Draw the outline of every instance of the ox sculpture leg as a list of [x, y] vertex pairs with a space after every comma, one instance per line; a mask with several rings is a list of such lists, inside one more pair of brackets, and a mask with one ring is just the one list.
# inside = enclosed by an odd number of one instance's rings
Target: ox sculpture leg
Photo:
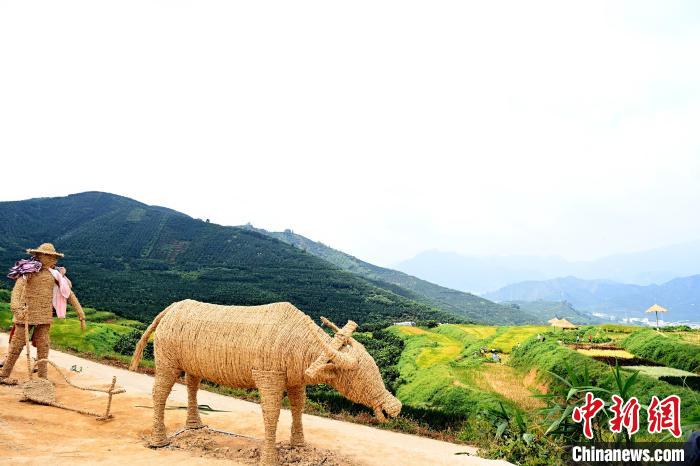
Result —
[[200, 417], [197, 399], [197, 393], [201, 379], [200, 377], [196, 377], [188, 373], [186, 375], [186, 379], [188, 394], [188, 413], [185, 427], [191, 429], [198, 429], [205, 426], [202, 422]]
[[154, 447], [160, 447], [169, 444], [164, 423], [164, 416], [165, 404], [175, 382], [181, 373], [181, 369], [162, 363], [156, 365], [156, 373], [153, 388], [153, 428], [149, 446]]
[[256, 386], [259, 392], [264, 423], [265, 431], [265, 438], [261, 452], [260, 464], [265, 465], [277, 465], [276, 432], [280, 412], [281, 404], [284, 393], [286, 382], [286, 373], [278, 371], [269, 371], [253, 370], [252, 373]]
[[305, 386], [300, 386], [296, 387], [289, 387], [287, 391], [288, 397], [291, 405], [292, 419], [291, 437], [290, 442], [292, 446], [301, 446], [305, 445], [302, 422], [302, 414], [304, 406], [306, 393]]

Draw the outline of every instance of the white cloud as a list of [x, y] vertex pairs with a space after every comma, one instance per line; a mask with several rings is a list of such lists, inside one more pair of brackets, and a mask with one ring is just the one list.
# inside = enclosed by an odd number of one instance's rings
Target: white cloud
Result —
[[[17, 199], [97, 189], [119, 193], [225, 224], [252, 223], [270, 229], [290, 228], [372, 261], [390, 263], [430, 248], [476, 253], [543, 253], [585, 258], [697, 238], [700, 162], [697, 122], [700, 116], [700, 62], [694, 59], [700, 46], [699, 12], [694, 3], [570, 3], [360, 2], [281, 2], [265, 3], [124, 1], [114, 5], [92, 2], [3, 3], [0, 9], [0, 150], [5, 182], [0, 185], [0, 199]], [[31, 167], [50, 167], [65, 176], [42, 180], [40, 187], [23, 182], [35, 176]]]

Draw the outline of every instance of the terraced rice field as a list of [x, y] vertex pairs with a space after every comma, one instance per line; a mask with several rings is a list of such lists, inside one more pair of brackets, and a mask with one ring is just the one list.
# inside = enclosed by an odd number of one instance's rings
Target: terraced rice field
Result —
[[401, 333], [410, 335], [425, 334], [429, 333], [428, 331], [423, 329], [419, 327], [403, 326], [397, 326], [398, 331]]
[[540, 398], [533, 397], [533, 395], [546, 393], [546, 386], [537, 383], [534, 375], [529, 374], [525, 376], [511, 367], [503, 364], [490, 364], [484, 366], [482, 370], [476, 372], [472, 377], [476, 386], [484, 390], [495, 392], [514, 402], [518, 406], [525, 410], [532, 410], [539, 409], [545, 406], [544, 401]]
[[454, 325], [458, 328], [467, 334], [472, 335], [480, 339], [485, 339], [494, 335], [497, 331], [497, 327], [493, 326], [475, 325]]
[[408, 335], [420, 335], [432, 341], [435, 345], [426, 349], [424, 347], [416, 359], [416, 364], [420, 367], [429, 367], [438, 363], [451, 360], [457, 357], [462, 347], [459, 342], [445, 335], [432, 332], [416, 327], [398, 327], [400, 333]]
[[550, 330], [550, 327], [546, 326], [539, 326], [531, 325], [528, 326], [499, 327], [500, 333], [489, 343], [489, 347], [496, 348], [505, 353], [510, 353], [516, 345], [537, 334], [546, 332]]
[[412, 327], [393, 327], [393, 331], [402, 337], [407, 344], [399, 364], [399, 370], [406, 383], [400, 387], [397, 394], [402, 401], [415, 406], [438, 407], [448, 406], [461, 412], [481, 413], [487, 408], [498, 408], [499, 401], [510, 410], [517, 410], [524, 414], [542, 408], [543, 402], [532, 395], [546, 392], [546, 386], [536, 380], [536, 373], [530, 374], [507, 365], [507, 354], [501, 353], [502, 363], [491, 363], [490, 356], [482, 357], [477, 350], [480, 346], [495, 347], [492, 341], [497, 341], [508, 351], [517, 344], [538, 333], [547, 330], [547, 326], [500, 327], [477, 325], [457, 325], [447, 324], [434, 329], [427, 329]]
[[659, 366], [625, 366], [626, 370], [636, 371], [640, 371], [641, 373], [658, 379], [660, 377], [666, 376], [679, 377], [698, 377], [698, 375], [691, 372], [686, 371], [674, 368]]
[[676, 334], [680, 337], [679, 338], [686, 342], [695, 344], [700, 345], [700, 332], [694, 331], [696, 332], [679, 332]]
[[[561, 332], [544, 325], [514, 326], [499, 326], [443, 324], [435, 328], [393, 327], [388, 329], [403, 339], [405, 345], [397, 366], [400, 377], [396, 395], [407, 406], [440, 410], [469, 419], [503, 408], [513, 415], [518, 414], [529, 422], [541, 423], [546, 401], [536, 395], [548, 393], [552, 379], [546, 375], [572, 360], [588, 368], [598, 380], [603, 380], [611, 374], [608, 366], [619, 364], [628, 374], [636, 370], [640, 370], [639, 385], [634, 395], [641, 400], [653, 386], [660, 393], [681, 392], [691, 406], [685, 409], [684, 416], [697, 411], [697, 398], [692, 396], [700, 390], [700, 377], [685, 371], [663, 367], [652, 367], [646, 359], [625, 350], [615, 341], [575, 344], [571, 340], [579, 333], [593, 332], [600, 337], [605, 335], [628, 338], [636, 327], [608, 326], [604, 329], [594, 327], [575, 334]], [[501, 359], [500, 364], [492, 361], [491, 349], [496, 349]], [[533, 341], [538, 332], [546, 336], [546, 344]], [[674, 336], [673, 340], [680, 344], [680, 336]], [[566, 340], [569, 344], [557, 343], [559, 339]]]
[[643, 327], [632, 325], [608, 324], [598, 325], [597, 327], [607, 332], [618, 333], [622, 333], [627, 334], [632, 333], [638, 330]]
[[619, 349], [579, 349], [576, 351], [590, 357], [606, 357], [622, 359], [633, 359], [635, 356], [627, 351]]

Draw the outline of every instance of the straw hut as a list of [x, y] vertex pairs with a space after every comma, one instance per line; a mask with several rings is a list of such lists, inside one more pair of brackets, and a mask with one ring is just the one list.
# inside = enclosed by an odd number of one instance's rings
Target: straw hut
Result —
[[654, 304], [644, 312], [647, 313], [655, 313], [656, 315], [657, 331], [659, 328], [659, 319], [658, 314], [659, 312], [664, 313], [668, 312], [669, 311], [665, 308], [657, 304]]
[[551, 325], [552, 327], [564, 329], [575, 329], [579, 328], [576, 325], [565, 319], [560, 319], [554, 318], [549, 321], [548, 321]]

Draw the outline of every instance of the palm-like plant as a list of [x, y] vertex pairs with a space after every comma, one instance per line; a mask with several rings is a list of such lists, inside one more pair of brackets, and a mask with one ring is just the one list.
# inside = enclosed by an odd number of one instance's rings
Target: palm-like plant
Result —
[[[631, 391], [640, 371], [636, 371], [626, 377], [616, 361], [615, 367], [611, 367], [615, 383], [613, 388], [609, 389], [598, 386], [592, 381], [588, 368], [584, 365], [581, 371], [574, 370], [570, 365], [566, 365], [566, 378], [552, 372], [548, 373], [561, 383], [554, 385], [552, 392], [544, 395], [536, 395], [544, 400], [547, 405], [543, 410], [545, 421], [548, 425], [545, 434], [559, 437], [568, 444], [596, 442], [611, 442], [619, 445], [623, 443], [630, 447], [635, 441], [625, 433], [615, 434], [606, 429], [611, 417], [608, 408], [613, 404], [610, 400], [613, 395], [617, 395], [624, 400], [631, 398]], [[584, 436], [582, 425], [573, 421], [572, 414], [575, 407], [581, 403], [588, 391], [604, 398], [604, 409], [600, 410], [593, 420], [593, 438], [589, 439]]]

